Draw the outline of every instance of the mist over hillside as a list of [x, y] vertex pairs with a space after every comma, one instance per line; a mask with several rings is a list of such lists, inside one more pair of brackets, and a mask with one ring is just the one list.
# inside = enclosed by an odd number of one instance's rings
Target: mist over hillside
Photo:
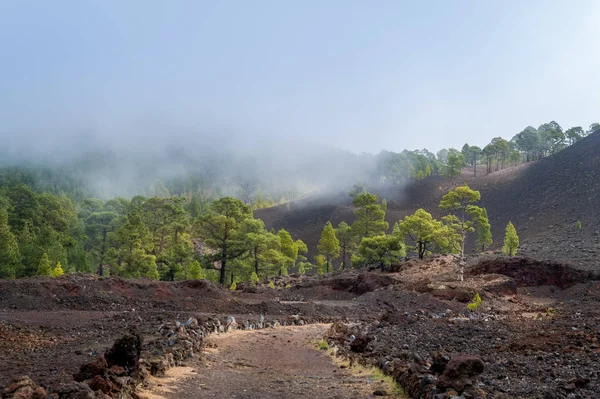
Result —
[[71, 193], [76, 190], [83, 197], [91, 196], [104, 199], [142, 195], [151, 196], [164, 194], [157, 185], [164, 185], [170, 195], [182, 195], [200, 193], [209, 197], [234, 196], [248, 201], [254, 198], [270, 198], [276, 201], [287, 200], [318, 190], [334, 191], [347, 188], [358, 181], [367, 181], [375, 177], [375, 156], [368, 154], [358, 155], [350, 152], [299, 140], [280, 138], [267, 138], [255, 141], [233, 135], [222, 136], [190, 133], [168, 134], [149, 133], [145, 135], [128, 134], [120, 137], [101, 135], [7, 137], [6, 144], [0, 150], [0, 175], [6, 184], [11, 178], [22, 180], [24, 175], [29, 175], [29, 185], [42, 190]]

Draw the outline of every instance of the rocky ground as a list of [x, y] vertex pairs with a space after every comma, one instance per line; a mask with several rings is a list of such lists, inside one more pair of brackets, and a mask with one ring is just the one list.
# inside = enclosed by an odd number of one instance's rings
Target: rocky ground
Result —
[[[87, 276], [65, 276], [58, 279], [36, 278], [0, 283], [0, 385], [8, 399], [19, 386], [33, 395], [39, 387], [60, 397], [75, 397], [75, 390], [82, 388], [88, 397], [118, 396], [157, 381], [174, 365], [186, 365], [197, 372], [191, 378], [209, 388], [202, 394], [225, 393], [206, 379], [215, 372], [215, 381], [229, 381], [236, 372], [249, 381], [259, 375], [262, 389], [279, 394], [279, 389], [300, 393], [306, 387], [299, 382], [315, 381], [316, 386], [331, 386], [330, 397], [372, 397], [374, 390], [352, 391], [353, 379], [310, 347], [308, 341], [316, 340], [315, 329], [303, 331], [300, 327], [319, 322], [336, 323], [334, 331], [326, 334], [335, 353], [354, 362], [380, 367], [404, 386], [411, 397], [430, 397], [415, 388], [415, 380], [437, 398], [456, 396], [498, 398], [593, 398], [599, 390], [600, 339], [600, 284], [594, 275], [562, 265], [519, 258], [474, 257], [468, 264], [465, 282], [456, 281], [457, 265], [451, 256], [420, 261], [412, 260], [397, 266], [394, 272], [345, 272], [322, 278], [281, 278], [275, 288], [243, 286], [236, 293], [221, 289], [207, 282], [170, 283]], [[111, 346], [124, 335], [141, 338], [135, 367], [130, 365], [130, 357], [110, 357]], [[243, 395], [244, 387], [255, 393], [259, 388], [249, 383], [239, 383], [239, 395], [219, 397], [270, 397]], [[483, 303], [472, 312], [466, 308], [476, 292], [480, 294]], [[202, 353], [199, 348], [211, 341], [220, 349], [212, 354]], [[12, 379], [26, 374], [33, 380], [11, 385]], [[285, 363], [291, 366], [279, 379], [275, 374]], [[178, 397], [186, 397], [185, 384], [167, 383], [183, 390]], [[287, 354], [304, 361], [284, 360]], [[295, 383], [291, 375], [303, 376]], [[235, 329], [235, 334], [220, 334]], [[312, 379], [316, 372], [322, 379]], [[286, 325], [297, 327], [273, 328]]]

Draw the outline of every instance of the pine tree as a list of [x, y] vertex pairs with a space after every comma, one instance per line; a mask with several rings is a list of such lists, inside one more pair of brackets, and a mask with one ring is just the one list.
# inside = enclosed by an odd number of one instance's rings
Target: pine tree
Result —
[[423, 209], [419, 209], [412, 215], [406, 216], [404, 220], [399, 223], [399, 236], [407, 239], [407, 244], [411, 242], [410, 250], [415, 251], [420, 259], [423, 259], [426, 253], [430, 250], [430, 246], [434, 244], [440, 233], [440, 231], [443, 227], [441, 222], [433, 219], [432, 215], [427, 212]]
[[397, 236], [393, 235], [379, 235], [372, 237], [363, 239], [360, 244], [358, 250], [358, 254], [352, 257], [353, 266], [358, 267], [373, 265], [379, 266], [382, 271], [387, 267], [396, 262], [406, 255], [404, 246]]
[[354, 234], [351, 228], [347, 223], [342, 221], [337, 227], [335, 231], [335, 234], [338, 239], [340, 248], [340, 259], [341, 257], [340, 268], [342, 269], [346, 268], [350, 257], [356, 248], [356, 242]]
[[57, 263], [51, 273], [51, 277], [55, 278], [63, 275], [64, 273], [62, 266], [60, 262], [57, 262]]
[[477, 240], [477, 248], [479, 248], [483, 251], [492, 244], [493, 240], [492, 241], [491, 226], [488, 217], [486, 208], [472, 207], [472, 209], [476, 209], [476, 211], [470, 211], [475, 220], [475, 224]]
[[336, 236], [335, 231], [330, 221], [328, 221], [325, 226], [322, 232], [318, 245], [317, 249], [319, 254], [324, 256], [326, 263], [326, 273], [329, 273], [330, 266], [332, 260], [340, 256], [340, 248], [339, 241]]
[[200, 218], [199, 217], [197, 228], [199, 235], [209, 247], [216, 251], [215, 260], [220, 261], [221, 265], [219, 277], [219, 284], [225, 285], [227, 268], [230, 262], [248, 253], [245, 241], [236, 232], [244, 220], [253, 218], [251, 207], [236, 199], [229, 197], [225, 197], [211, 203], [208, 212]]
[[299, 247], [298, 245], [287, 231], [283, 229], [281, 229], [276, 233], [280, 240], [280, 249], [281, 253], [284, 257], [284, 262], [281, 264], [280, 275], [287, 275], [288, 269], [295, 266], [296, 262], [298, 258], [299, 251]]
[[154, 280], [158, 280], [159, 278], [159, 273], [157, 267], [156, 261], [154, 256], [149, 256], [149, 262], [147, 270], [145, 274], [145, 276], [149, 278]]
[[13, 279], [17, 277], [17, 270], [20, 265], [20, 260], [21, 256], [16, 238], [12, 233], [9, 225], [8, 224], [8, 214], [4, 209], [0, 209], [0, 278]]
[[439, 205], [442, 210], [449, 210], [458, 211], [459, 216], [453, 215], [447, 215], [442, 219], [446, 225], [454, 229], [460, 236], [460, 251], [461, 258], [464, 258], [465, 241], [467, 233], [474, 232], [475, 230], [473, 221], [466, 218], [480, 212], [476, 209], [481, 209], [471, 204], [479, 201], [481, 198], [480, 192], [471, 189], [465, 184], [457, 188], [444, 195]]
[[503, 249], [502, 248], [503, 253], [512, 257], [517, 253], [519, 245], [519, 240], [516, 229], [510, 220], [506, 228], [506, 232]]
[[52, 274], [52, 270], [51, 263], [46, 253], [44, 253], [41, 258], [40, 260], [38, 269], [37, 274], [43, 276], [51, 276]]
[[[267, 259], [267, 252], [271, 250], [281, 251], [281, 238], [277, 235], [268, 232], [264, 227], [264, 222], [259, 219], [247, 219], [242, 222], [239, 231], [241, 238], [245, 243], [247, 247], [247, 255], [250, 259], [254, 268], [254, 272], [257, 276], [261, 274], [265, 275], [269, 275], [269, 263]], [[292, 240], [290, 235], [289, 240], [285, 242], [288, 246]]]
[[426, 167], [425, 171], [425, 175], [426, 177], [431, 176], [432, 173], [430, 164], [427, 164]]
[[364, 238], [383, 234], [389, 225], [385, 220], [385, 210], [379, 200], [377, 195], [365, 192], [354, 197], [352, 202], [355, 208], [354, 214], [357, 216], [357, 220], [352, 224], [352, 228], [355, 235], [360, 241]]
[[204, 272], [202, 268], [200, 263], [196, 260], [191, 263], [191, 264], [188, 271], [188, 278], [192, 280], [200, 280], [204, 278]]

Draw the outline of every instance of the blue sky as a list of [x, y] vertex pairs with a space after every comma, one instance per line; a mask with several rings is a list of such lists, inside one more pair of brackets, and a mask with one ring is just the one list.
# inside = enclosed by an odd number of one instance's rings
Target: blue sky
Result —
[[460, 147], [465, 142], [484, 146], [495, 135], [510, 138], [525, 127], [555, 120], [565, 128], [600, 121], [600, 2], [593, 0], [561, 1], [490, 1], [354, 1], [350, 0], [248, 1], [9, 0], [0, 2], [0, 137], [7, 139], [18, 137], [51, 138], [93, 135], [112, 142], [126, 137], [212, 134], [261, 141], [276, 138], [321, 143], [358, 152], [423, 148]]

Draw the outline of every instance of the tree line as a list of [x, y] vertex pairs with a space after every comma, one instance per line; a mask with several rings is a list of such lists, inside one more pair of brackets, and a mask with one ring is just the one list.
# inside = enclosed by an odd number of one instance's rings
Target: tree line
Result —
[[[0, 278], [11, 279], [36, 275], [58, 276], [64, 273], [83, 272], [134, 278], [141, 277], [166, 280], [210, 278], [221, 283], [265, 279], [278, 274], [287, 274], [288, 268], [311, 270], [304, 262], [308, 247], [301, 241], [293, 239], [286, 230], [267, 231], [262, 221], [253, 217], [251, 207], [240, 200], [228, 197], [206, 203], [180, 197], [134, 197], [130, 200], [119, 198], [105, 201], [89, 197], [77, 204], [68, 197], [45, 192], [37, 194], [24, 184], [0, 190]], [[211, 248], [203, 251], [197, 248]]]
[[477, 165], [485, 166], [486, 174], [526, 162], [534, 161], [553, 154], [579, 141], [588, 135], [600, 129], [600, 123], [592, 123], [587, 130], [578, 125], [565, 130], [555, 121], [542, 124], [537, 128], [529, 126], [509, 140], [499, 137], [494, 138], [482, 148], [478, 146], [466, 144], [459, 150], [455, 148], [441, 149], [435, 154], [426, 149], [396, 153], [383, 150], [377, 157], [374, 178], [391, 183], [399, 183], [411, 180], [419, 180], [432, 175], [440, 175], [452, 179], [460, 175], [463, 167], [468, 166], [472, 167], [475, 176], [477, 176]]
[[[464, 256], [466, 237], [475, 231], [477, 246], [482, 252], [493, 243], [486, 210], [476, 205], [481, 195], [465, 185], [452, 190], [441, 199], [440, 208], [450, 213], [436, 221], [429, 212], [421, 209], [394, 224], [392, 232], [388, 234], [389, 224], [385, 221], [386, 201], [356, 185], [351, 194], [356, 220], [350, 225], [342, 221], [335, 229], [329, 221], [322, 231], [314, 261], [307, 260], [308, 249], [305, 243], [292, 237], [286, 230], [267, 230], [262, 220], [254, 218], [251, 206], [236, 198], [226, 197], [201, 205], [181, 197], [162, 198], [137, 196], [131, 199], [117, 198], [106, 201], [90, 197], [77, 204], [65, 196], [43, 193], [37, 194], [23, 184], [0, 191], [0, 278], [11, 279], [36, 275], [56, 277], [66, 273], [83, 272], [134, 278], [143, 277], [170, 281], [188, 279], [208, 279], [227, 285], [243, 282], [258, 283], [278, 275], [285, 276], [291, 271], [301, 275], [313, 271], [322, 274], [334, 271], [334, 261], [339, 269], [377, 266], [383, 270], [413, 252], [420, 258], [430, 253], [454, 253]], [[514, 225], [507, 229], [506, 253], [514, 255], [519, 245]]]

